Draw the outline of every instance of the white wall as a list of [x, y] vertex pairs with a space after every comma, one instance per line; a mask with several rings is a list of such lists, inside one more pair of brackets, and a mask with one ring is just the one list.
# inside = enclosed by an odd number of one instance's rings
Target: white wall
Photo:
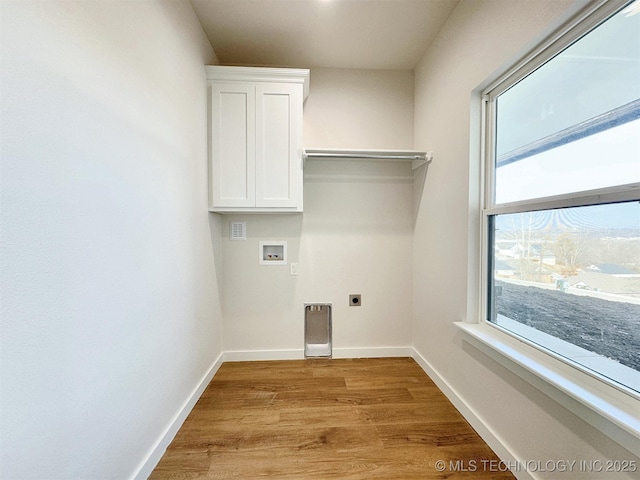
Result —
[[334, 148], [407, 149], [413, 148], [413, 111], [414, 71], [337, 69], [318, 68], [311, 71], [310, 80], [310, 94], [305, 104], [304, 117], [304, 146], [308, 148]]
[[[234, 358], [265, 358], [265, 351], [275, 350], [274, 356], [302, 357], [303, 345], [303, 312], [305, 302], [333, 302], [334, 355], [385, 354], [406, 353], [411, 343], [411, 252], [413, 227], [411, 170], [409, 165], [399, 165], [309, 160], [305, 172], [304, 215], [244, 215], [223, 217], [223, 298], [225, 350]], [[305, 146], [333, 148], [411, 148], [413, 137], [413, 72], [403, 72], [326, 69], [313, 69], [311, 73], [311, 92], [304, 109]], [[299, 263], [299, 276], [290, 276], [289, 266], [261, 266], [258, 262], [259, 240], [287, 240], [289, 261]], [[229, 241], [228, 226], [231, 220], [247, 221], [248, 240], [244, 241]], [[348, 295], [362, 293], [362, 307], [348, 307]], [[245, 352], [235, 357], [233, 352]]]
[[1, 376], [0, 478], [123, 479], [133, 475], [222, 352], [221, 319], [214, 251], [220, 252], [220, 220], [207, 214], [206, 157], [206, 86], [203, 65], [217, 61], [188, 3], [168, 1], [37, 1], [1, 2], [2, 89], [0, 135], [2, 140], [0, 296], [1, 302], [0, 372]]
[[[581, 4], [569, 1], [462, 0], [416, 69], [415, 128], [415, 148], [434, 150], [434, 161], [429, 170], [415, 230], [414, 247], [414, 347], [418, 352], [509, 451], [520, 460], [639, 460], [565, 409], [464, 342], [453, 323], [477, 315], [478, 255], [477, 236], [478, 214], [472, 213], [478, 204], [477, 187], [479, 167], [477, 160], [478, 113], [471, 108], [471, 92], [494, 72], [515, 59], [556, 26]], [[590, 473], [577, 470], [571, 473], [536, 472], [535, 478], [603, 478], [601, 473]], [[607, 478], [627, 478], [623, 475], [607, 473]]]

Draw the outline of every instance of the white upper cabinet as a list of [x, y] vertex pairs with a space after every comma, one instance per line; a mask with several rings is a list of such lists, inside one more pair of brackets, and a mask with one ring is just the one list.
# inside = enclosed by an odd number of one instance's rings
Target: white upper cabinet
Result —
[[217, 212], [303, 212], [302, 112], [304, 99], [308, 93], [309, 70], [241, 67], [206, 66], [210, 100], [209, 111], [209, 210]]

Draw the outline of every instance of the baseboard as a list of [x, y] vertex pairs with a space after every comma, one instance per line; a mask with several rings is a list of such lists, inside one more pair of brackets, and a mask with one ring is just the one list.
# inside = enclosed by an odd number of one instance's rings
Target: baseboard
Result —
[[146, 480], [150, 475], [162, 457], [171, 442], [215, 374], [223, 362], [224, 354], [220, 354], [191, 393], [185, 402], [176, 414], [135, 473], [131, 478], [135, 480]]
[[[334, 348], [332, 354], [332, 358], [369, 358], [392, 357], [411, 357], [413, 350], [411, 347], [374, 347], [372, 348]], [[304, 349], [297, 349], [295, 350], [275, 350], [253, 351], [228, 351], [224, 352], [224, 361], [254, 361], [277, 360], [289, 360], [304, 359]]]
[[412, 357], [413, 348], [409, 347], [375, 347], [373, 348], [337, 348], [333, 349], [333, 358], [374, 358], [397, 357]]
[[265, 350], [229, 351], [224, 352], [224, 362], [237, 361], [255, 361], [278, 360], [295, 360], [304, 358], [304, 349], [296, 349], [294, 350]]
[[[455, 389], [450, 386], [430, 363], [419, 353], [414, 349], [412, 349], [412, 356], [414, 359], [445, 395], [501, 460], [508, 465], [519, 465], [517, 459], [506, 445], [493, 430], [488, 427], [477, 414], [458, 394]], [[518, 480], [536, 480], [527, 470], [514, 472], [513, 473]]]

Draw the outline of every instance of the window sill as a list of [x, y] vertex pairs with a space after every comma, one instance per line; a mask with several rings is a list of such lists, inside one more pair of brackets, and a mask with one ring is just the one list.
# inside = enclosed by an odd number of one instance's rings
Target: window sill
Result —
[[494, 324], [526, 340], [538, 345], [543, 349], [556, 353], [558, 356], [576, 364], [576, 368], [587, 370], [591, 370], [596, 377], [601, 373], [606, 384], [610, 380], [615, 388], [617, 383], [622, 391], [627, 391], [640, 400], [640, 371], [637, 371], [618, 362], [543, 332], [534, 328], [498, 314]]
[[562, 362], [491, 325], [483, 323], [475, 324], [456, 322], [455, 324], [465, 335], [466, 341], [556, 401], [593, 426], [635, 455], [640, 451], [640, 420], [637, 415], [640, 410], [640, 400]]

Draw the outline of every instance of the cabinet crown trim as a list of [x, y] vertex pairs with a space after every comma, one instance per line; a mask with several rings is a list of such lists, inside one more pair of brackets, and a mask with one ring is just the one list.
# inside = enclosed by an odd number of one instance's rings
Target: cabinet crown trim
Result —
[[279, 68], [267, 67], [220, 66], [219, 66], [205, 66], [207, 80], [231, 82], [265, 82], [272, 83], [276, 82], [289, 83], [303, 84], [304, 100], [309, 96], [309, 85], [310, 69], [304, 69]]

